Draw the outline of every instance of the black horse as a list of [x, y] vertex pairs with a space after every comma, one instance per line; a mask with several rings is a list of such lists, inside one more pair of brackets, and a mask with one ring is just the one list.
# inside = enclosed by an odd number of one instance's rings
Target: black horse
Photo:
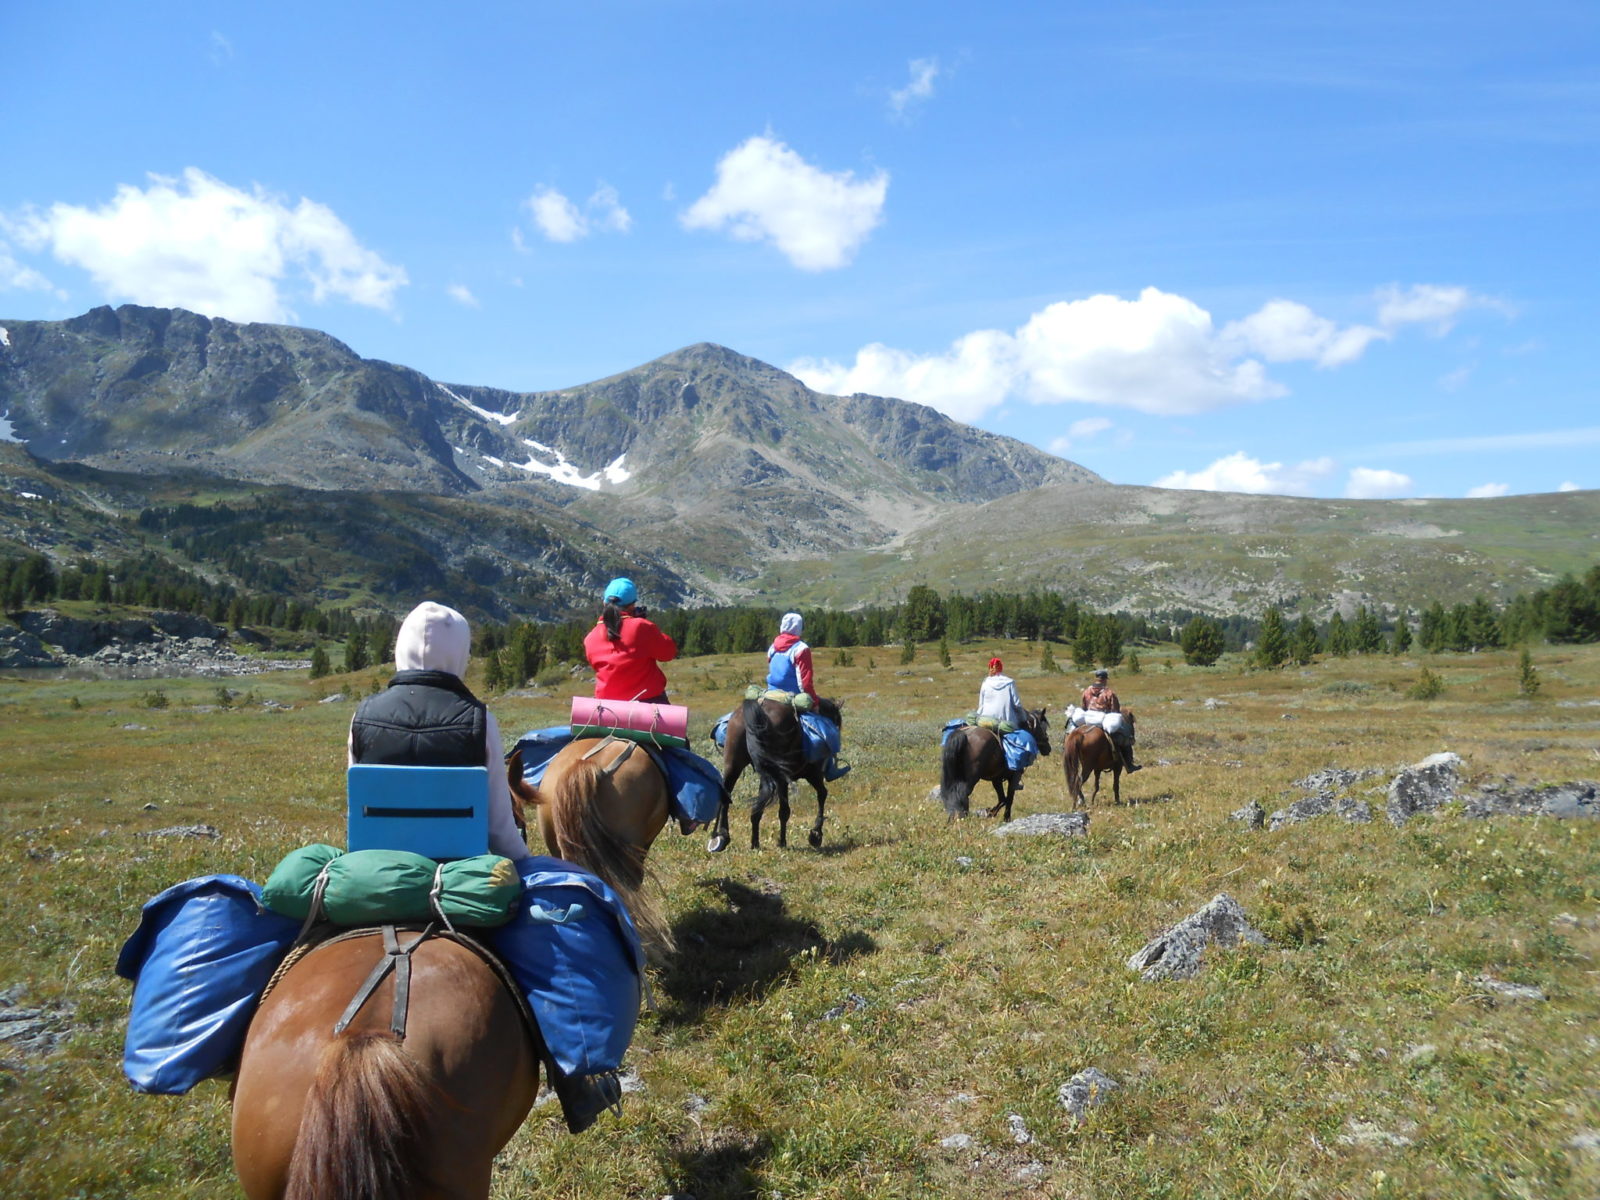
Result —
[[[751, 802], [751, 849], [760, 849], [759, 832], [761, 818], [776, 796], [778, 802], [779, 848], [786, 847], [786, 831], [790, 814], [789, 787], [791, 781], [806, 780], [816, 792], [818, 812], [807, 839], [812, 847], [821, 847], [827, 789], [824, 774], [828, 759], [807, 763], [800, 718], [791, 705], [772, 699], [747, 699], [731, 716], [726, 729], [724, 745], [723, 798], [708, 849], [712, 854], [726, 849], [730, 842], [729, 811], [734, 785], [747, 766], [753, 766], [760, 776], [760, 790]], [[818, 704], [818, 713], [842, 727], [842, 714], [836, 702], [823, 697]]]
[[[952, 731], [942, 746], [940, 798], [950, 820], [969, 815], [969, 800], [973, 789], [980, 780], [991, 781], [998, 801], [985, 815], [992, 817], [1004, 810], [1003, 821], [1010, 821], [1015, 791], [1020, 781], [1021, 771], [1014, 773], [1008, 769], [1000, 735], [986, 726], [968, 725]], [[1024, 729], [1033, 735], [1041, 755], [1050, 755], [1051, 749], [1046, 708], [1024, 711]]]

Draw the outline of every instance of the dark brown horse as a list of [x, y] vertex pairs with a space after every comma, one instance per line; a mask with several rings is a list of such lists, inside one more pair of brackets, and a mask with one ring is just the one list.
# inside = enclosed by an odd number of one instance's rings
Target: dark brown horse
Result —
[[[236, 1171], [248, 1200], [482, 1200], [488, 1195], [493, 1158], [521, 1126], [539, 1089], [539, 1063], [516, 1001], [492, 968], [467, 947], [443, 938], [426, 938], [412, 953], [404, 1038], [393, 1033], [395, 972], [390, 972], [340, 1034], [333, 1029], [385, 950], [384, 939], [375, 934], [321, 944], [287, 969], [260, 1005], [248, 1033], [233, 1093], [233, 1152]], [[523, 783], [520, 754], [507, 766], [514, 797], [535, 808], [542, 836], [552, 852], [596, 871], [624, 898], [647, 940], [662, 924], [643, 894], [645, 852], [668, 818], [664, 784], [646, 755], [591, 741], [534, 789]], [[581, 752], [607, 746], [589, 759]]]
[[[1063, 746], [1063, 767], [1068, 792], [1075, 808], [1086, 807], [1098, 797], [1102, 771], [1112, 772], [1114, 802], [1120, 804], [1120, 776], [1124, 769], [1124, 760], [1119, 749], [1100, 726], [1082, 725], [1071, 730]], [[1092, 771], [1094, 778], [1094, 791], [1087, 802], [1084, 796], [1083, 783]], [[1134, 728], [1134, 719], [1132, 711], [1123, 711], [1123, 716], [1131, 736]]]
[[[1002, 822], [1011, 820], [1012, 804], [1022, 773], [1008, 770], [1000, 735], [991, 729], [977, 725], [967, 725], [951, 731], [941, 750], [940, 799], [950, 820], [968, 817], [971, 792], [979, 781], [991, 781], [998, 801], [985, 815], [992, 818], [1003, 810]], [[1050, 755], [1051, 749], [1046, 708], [1034, 711], [1024, 710], [1024, 728], [1033, 735], [1041, 755]]]
[[[827, 759], [808, 764], [799, 717], [791, 705], [771, 699], [747, 700], [731, 715], [724, 736], [723, 799], [707, 850], [721, 853], [730, 843], [729, 812], [734, 785], [747, 767], [754, 767], [760, 776], [760, 789], [751, 803], [751, 847], [758, 850], [760, 820], [774, 798], [778, 801], [779, 830], [778, 847], [787, 847], [786, 832], [790, 814], [789, 783], [802, 779], [809, 783], [817, 795], [817, 816], [807, 838], [813, 848], [821, 847], [827, 789], [824, 777]], [[836, 702], [824, 698], [819, 701], [818, 712], [842, 727], [842, 715]]]

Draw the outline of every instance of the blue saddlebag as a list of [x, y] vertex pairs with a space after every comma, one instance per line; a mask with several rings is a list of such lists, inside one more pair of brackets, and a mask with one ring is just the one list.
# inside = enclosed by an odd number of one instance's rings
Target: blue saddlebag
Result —
[[115, 970], [135, 984], [123, 1058], [123, 1071], [137, 1092], [182, 1095], [202, 1080], [231, 1070], [236, 1063], [259, 996], [299, 933], [300, 922], [261, 910], [259, 885], [236, 875], [211, 875], [175, 885], [144, 904], [140, 926], [122, 947]]
[[545, 855], [518, 861], [524, 887], [523, 903], [511, 923], [483, 932], [483, 938], [511, 969], [535, 1016], [550, 1056], [563, 1075], [582, 1076], [617, 1070], [634, 1033], [643, 984], [643, 956], [637, 932], [620, 898], [601, 878], [574, 864]]

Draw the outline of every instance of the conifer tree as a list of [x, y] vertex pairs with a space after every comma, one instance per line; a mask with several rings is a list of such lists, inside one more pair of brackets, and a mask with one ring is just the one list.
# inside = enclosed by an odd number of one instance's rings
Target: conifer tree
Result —
[[1188, 665], [1199, 666], [1210, 666], [1215, 664], [1220, 657], [1224, 647], [1224, 636], [1221, 626], [1211, 619], [1196, 615], [1185, 625], [1179, 637], [1179, 643]]
[[1131, 651], [1128, 657], [1127, 664], [1128, 673], [1138, 676], [1142, 671], [1142, 666], [1137, 651]]
[[1269, 668], [1281, 667], [1288, 659], [1290, 652], [1288, 638], [1283, 625], [1281, 614], [1276, 607], [1271, 607], [1264, 614], [1256, 645], [1255, 659], [1258, 665]]
[[903, 644], [900, 659], [901, 665], [908, 665], [914, 662], [916, 657], [916, 645], [908, 634]]
[[941, 635], [939, 643], [939, 655], [941, 666], [948, 670], [952, 667], [952, 663], [947, 636]]
[[1530, 697], [1537, 693], [1540, 687], [1540, 680], [1537, 670], [1533, 665], [1529, 649], [1525, 645], [1521, 650], [1519, 658], [1519, 695]]
[[331, 666], [327, 652], [319, 641], [314, 647], [311, 657], [309, 672], [309, 679], [319, 679], [324, 677], [331, 673]]
[[1394, 655], [1404, 655], [1410, 648], [1412, 644], [1412, 637], [1408, 614], [1403, 611], [1397, 619], [1391, 644]]
[[1302, 615], [1296, 625], [1291, 641], [1291, 657], [1296, 664], [1302, 666], [1309, 665], [1321, 649], [1321, 642], [1314, 623], [1309, 616]]
[[365, 669], [370, 663], [367, 639], [364, 630], [357, 628], [350, 633], [344, 648], [344, 672], [349, 673]]
[[1047, 673], [1055, 673], [1058, 669], [1049, 640], [1043, 640], [1040, 661], [1040, 671]]
[[1363, 605], [1358, 608], [1350, 632], [1352, 650], [1358, 654], [1371, 654], [1381, 651], [1382, 641], [1381, 632], [1376, 613]]
[[1349, 630], [1340, 612], [1335, 611], [1330, 619], [1326, 641], [1327, 651], [1337, 657], [1347, 657], [1351, 650], [1351, 642]]

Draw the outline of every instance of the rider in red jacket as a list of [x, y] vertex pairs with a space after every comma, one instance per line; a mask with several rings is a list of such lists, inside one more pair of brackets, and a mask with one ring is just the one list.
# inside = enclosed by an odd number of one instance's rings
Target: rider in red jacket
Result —
[[674, 660], [679, 651], [673, 639], [642, 614], [637, 605], [637, 590], [631, 579], [619, 578], [608, 584], [604, 594], [605, 607], [598, 623], [584, 638], [585, 655], [596, 676], [594, 696], [598, 699], [667, 703], [667, 680], [658, 663]]

